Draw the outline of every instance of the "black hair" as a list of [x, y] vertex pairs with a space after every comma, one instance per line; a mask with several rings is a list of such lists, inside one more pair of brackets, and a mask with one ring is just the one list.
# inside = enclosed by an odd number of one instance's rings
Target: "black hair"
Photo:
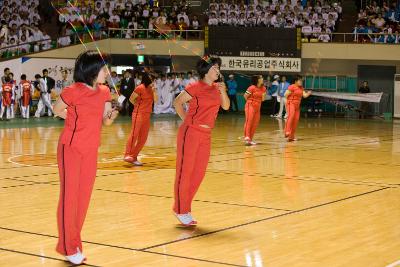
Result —
[[4, 71], [5, 72], [10, 70], [10, 68], [5, 68]]
[[299, 80], [303, 80], [303, 77], [300, 75], [296, 75], [293, 80], [293, 83], [295, 83]]
[[257, 86], [258, 84], [258, 80], [263, 76], [259, 75], [253, 75], [251, 78], [251, 84]]
[[14, 78], [14, 75], [11, 71], [8, 75], [12, 75]]
[[74, 81], [84, 83], [91, 86], [94, 82], [98, 75], [100, 71], [106, 64], [108, 57], [100, 55], [97, 51], [90, 50], [80, 54], [76, 60], [75, 65], [73, 77]]
[[7, 83], [11, 81], [11, 78], [8, 76], [7, 75], [4, 79], [5, 82]]
[[37, 79], [41, 78], [41, 75], [40, 74], [36, 74], [35, 77], [35, 79]]
[[43, 75], [46, 71], [48, 74], [48, 70], [47, 69], [43, 69], [42, 71]]
[[197, 62], [196, 67], [198, 73], [201, 79], [205, 78], [204, 77], [208, 72], [212, 66], [218, 64], [220, 67], [221, 65], [221, 60], [220, 58], [212, 57], [205, 56]]
[[21, 80], [26, 80], [26, 75], [24, 74], [21, 75]]
[[141, 83], [145, 85], [145, 87], [147, 87], [153, 82], [154, 76], [151, 74], [147, 72], [142, 72], [141, 74], [142, 76]]

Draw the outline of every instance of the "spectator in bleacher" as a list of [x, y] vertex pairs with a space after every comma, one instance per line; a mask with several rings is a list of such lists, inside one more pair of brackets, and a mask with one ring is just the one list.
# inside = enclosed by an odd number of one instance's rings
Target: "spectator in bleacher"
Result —
[[385, 30], [382, 32], [380, 33], [382, 33], [378, 38], [376, 42], [379, 43], [394, 43], [395, 41], [395, 37], [391, 34], [389, 34], [387, 29], [383, 29]]
[[71, 41], [70, 36], [67, 36], [65, 28], [61, 33], [61, 36], [57, 39], [57, 43], [59, 47], [62, 47], [67, 46], [71, 44]]
[[318, 37], [318, 41], [323, 42], [329, 42], [330, 40], [331, 39], [329, 34], [327, 34], [326, 30], [322, 30], [321, 34]]
[[43, 35], [42, 40], [45, 40], [41, 42], [41, 46], [42, 50], [46, 50], [51, 49], [51, 37], [48, 35], [46, 31], [42, 31]]
[[303, 35], [303, 37], [309, 40], [311, 38], [313, 29], [312, 28], [312, 27], [307, 20], [306, 22], [305, 20], [305, 24], [301, 29], [301, 31]]
[[30, 45], [28, 44], [28, 40], [27, 40], [25, 35], [22, 35], [19, 42], [21, 44], [18, 46], [18, 50], [22, 53], [29, 53], [30, 51]]

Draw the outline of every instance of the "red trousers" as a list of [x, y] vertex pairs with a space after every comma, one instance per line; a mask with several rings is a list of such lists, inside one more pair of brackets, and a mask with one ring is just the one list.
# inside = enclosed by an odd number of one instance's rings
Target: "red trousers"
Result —
[[210, 154], [211, 140], [211, 129], [204, 128], [199, 126], [189, 126], [185, 124], [182, 124], [179, 129], [177, 140], [176, 176], [175, 183], [174, 205], [173, 209], [175, 213], [180, 214], [191, 212], [191, 203], [205, 175]]
[[72, 255], [76, 253], [78, 247], [82, 253], [81, 232], [89, 204], [92, 191], [95, 179], [97, 167], [97, 159], [98, 147], [84, 148], [73, 147], [59, 143], [57, 155], [60, 179], [60, 193], [57, 216], [58, 222], [58, 230], [59, 236], [56, 251], [63, 255]]
[[251, 141], [252, 140], [254, 136], [257, 127], [258, 127], [260, 119], [260, 111], [261, 105], [247, 102], [245, 106], [245, 118], [244, 133], [244, 137], [249, 137]]
[[300, 115], [300, 101], [295, 101], [287, 100], [286, 109], [288, 113], [288, 117], [285, 126], [285, 136], [289, 138], [290, 139], [294, 139], [297, 126], [299, 121]]
[[141, 151], [145, 144], [147, 140], [150, 127], [150, 119], [151, 113], [142, 113], [144, 114], [132, 113], [132, 129], [128, 140], [126, 145], [126, 149], [125, 156], [129, 156], [133, 157], [135, 161], [136, 161], [140, 151]]

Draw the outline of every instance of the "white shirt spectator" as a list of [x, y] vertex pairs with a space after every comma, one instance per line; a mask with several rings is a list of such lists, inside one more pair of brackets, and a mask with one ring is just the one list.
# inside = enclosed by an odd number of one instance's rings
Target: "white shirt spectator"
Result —
[[120, 17], [117, 15], [114, 15], [110, 16], [109, 20], [110, 22], [114, 22], [114, 21], [118, 23], [120, 22]]
[[18, 28], [21, 24], [21, 23], [20, 19], [15, 19], [17, 20], [11, 20], [9, 23], [9, 27], [12, 27], [13, 24], [16, 24]]
[[328, 42], [330, 41], [330, 37], [329, 34], [325, 33], [323, 33], [318, 36], [318, 41], [324, 42]]
[[198, 20], [193, 20], [191, 23], [193, 24], [191, 25], [194, 30], [198, 30], [200, 26], [200, 24]]
[[234, 26], [236, 26], [237, 22], [238, 22], [236, 17], [234, 16], [230, 16], [228, 19], [228, 24]]
[[51, 38], [48, 34], [44, 34], [46, 35], [43, 35], [43, 40], [47, 40], [42, 42], [41, 41], [42, 48], [43, 50], [47, 50], [51, 48]]
[[215, 18], [210, 18], [208, 21], [208, 25], [218, 25], [218, 19], [214, 17]]
[[185, 13], [181, 12], [181, 13], [177, 15], [178, 22], [179, 20], [180, 22], [180, 18], [184, 18], [184, 22], [188, 25], [190, 25], [190, 22], [188, 17]]
[[312, 31], [312, 26], [308, 25], [306, 25], [302, 27], [302, 30], [301, 30], [305, 37], [306, 36], [310, 36], [310, 35]]
[[35, 41], [39, 41], [43, 39], [43, 33], [39, 30], [33, 30], [32, 33], [32, 40]]
[[314, 25], [312, 29], [312, 30], [314, 34], [314, 36], [318, 37], [319, 35], [320, 32], [321, 34], [321, 27], [318, 25]]
[[63, 37], [59, 37], [57, 43], [58, 41], [58, 45], [61, 46], [66, 46], [70, 45], [71, 41], [69, 36], [65, 36]]

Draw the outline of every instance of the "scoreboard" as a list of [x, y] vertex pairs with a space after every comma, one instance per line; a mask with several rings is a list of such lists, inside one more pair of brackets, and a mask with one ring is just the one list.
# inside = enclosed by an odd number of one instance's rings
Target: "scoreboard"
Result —
[[205, 53], [212, 55], [219, 56], [222, 61], [221, 70], [229, 71], [252, 71], [297, 72], [301, 72], [301, 29], [272, 28], [262, 27], [246, 27], [224, 26], [209, 26], [205, 28]]

